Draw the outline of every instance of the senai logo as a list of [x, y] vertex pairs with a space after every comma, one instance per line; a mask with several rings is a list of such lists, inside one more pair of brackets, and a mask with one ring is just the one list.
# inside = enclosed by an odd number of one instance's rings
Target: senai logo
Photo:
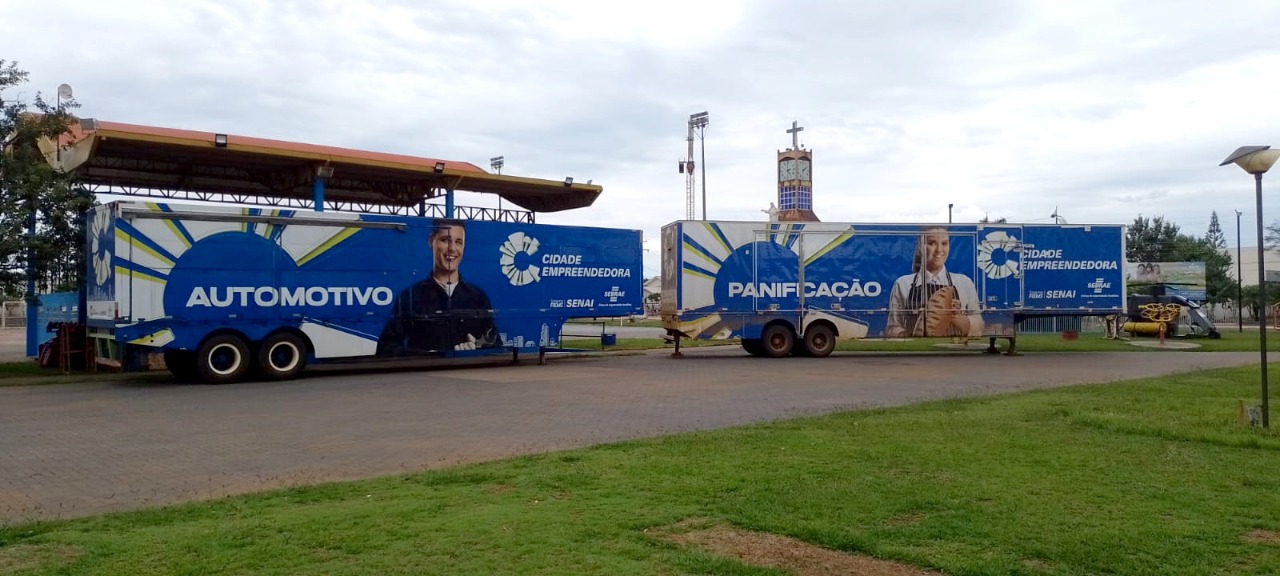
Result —
[[1002, 279], [1019, 274], [1020, 266], [1017, 253], [1020, 248], [1020, 243], [1016, 237], [1012, 237], [1002, 230], [997, 230], [986, 235], [978, 248], [978, 264], [988, 278], [997, 279]]
[[538, 252], [539, 244], [538, 240], [521, 232], [515, 232], [510, 235], [499, 249], [501, 254], [500, 263], [502, 272], [513, 286], [523, 286], [540, 281], [540, 269], [534, 262], [533, 256]]

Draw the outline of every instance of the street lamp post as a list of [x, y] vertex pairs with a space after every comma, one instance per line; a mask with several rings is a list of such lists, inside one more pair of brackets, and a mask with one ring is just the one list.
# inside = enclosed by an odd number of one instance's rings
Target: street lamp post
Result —
[[952, 209], [954, 205], [953, 203], [949, 203], [948, 206], [948, 224], [952, 223]]
[[1275, 150], [1267, 146], [1242, 146], [1221, 162], [1220, 166], [1235, 163], [1247, 172], [1254, 175], [1255, 181], [1258, 273], [1259, 285], [1258, 305], [1259, 315], [1259, 330], [1261, 385], [1261, 422], [1263, 428], [1269, 428], [1269, 409], [1267, 363], [1266, 327], [1266, 291], [1263, 238], [1262, 193], [1262, 177], [1280, 157], [1280, 150]]
[[1241, 231], [1240, 220], [1242, 213], [1240, 210], [1235, 210], [1237, 218], [1237, 253], [1235, 258], [1237, 266], [1237, 302], [1238, 332], [1243, 333], [1243, 309], [1242, 286], [1242, 266]]

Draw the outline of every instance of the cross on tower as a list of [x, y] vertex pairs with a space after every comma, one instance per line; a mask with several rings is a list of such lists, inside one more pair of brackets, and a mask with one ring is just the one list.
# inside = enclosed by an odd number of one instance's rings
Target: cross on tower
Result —
[[798, 139], [798, 133], [804, 130], [804, 127], [799, 127], [797, 121], [793, 121], [793, 124], [791, 129], [786, 130], [786, 132], [792, 135], [793, 141], [793, 149], [799, 150]]

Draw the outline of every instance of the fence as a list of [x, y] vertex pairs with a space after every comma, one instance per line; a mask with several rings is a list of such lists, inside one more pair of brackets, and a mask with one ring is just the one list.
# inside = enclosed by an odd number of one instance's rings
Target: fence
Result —
[[23, 301], [4, 301], [0, 307], [0, 329], [15, 328], [25, 327], [27, 325], [26, 318], [26, 303]]
[[1029, 318], [1022, 321], [1018, 326], [1018, 331], [1022, 333], [1041, 333], [1082, 332], [1082, 317], [1045, 317]]

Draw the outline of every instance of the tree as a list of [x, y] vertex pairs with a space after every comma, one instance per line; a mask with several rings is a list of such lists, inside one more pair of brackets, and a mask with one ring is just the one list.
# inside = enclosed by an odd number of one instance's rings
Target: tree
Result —
[[[1182, 234], [1177, 225], [1166, 221], [1162, 217], [1146, 218], [1139, 215], [1126, 232], [1126, 259], [1131, 262], [1204, 262], [1206, 278], [1206, 301], [1214, 305], [1234, 301], [1236, 295], [1235, 284], [1232, 274], [1232, 259], [1223, 251], [1226, 247], [1226, 241], [1215, 210], [1211, 216], [1210, 226], [1204, 238], [1199, 238]], [[1131, 292], [1145, 292], [1144, 287], [1131, 285]]]
[[1274, 222], [1264, 227], [1264, 249], [1274, 251], [1280, 251], [1280, 221], [1272, 221]]
[[1126, 231], [1126, 259], [1131, 262], [1158, 262], [1181, 261], [1176, 255], [1180, 247], [1185, 246], [1177, 225], [1164, 221], [1164, 217], [1145, 218], [1139, 215]]
[[1211, 214], [1211, 218], [1208, 229], [1206, 233], [1205, 239], [1212, 247], [1225, 250], [1227, 247], [1227, 241], [1220, 224], [1219, 218], [1215, 210]]
[[1206, 286], [1206, 301], [1211, 304], [1222, 304], [1234, 301], [1236, 296], [1236, 283], [1233, 277], [1233, 260], [1226, 252], [1227, 242], [1215, 210], [1211, 215], [1210, 223], [1205, 236], [1200, 243], [1201, 248], [1192, 252], [1201, 252], [1187, 255], [1189, 261], [1201, 261], [1205, 262]]
[[[1243, 294], [1240, 308], [1245, 314], [1245, 318], [1258, 319], [1258, 303], [1260, 286], [1256, 285], [1245, 286], [1241, 289]], [[1266, 290], [1270, 304], [1268, 306], [1275, 305], [1273, 300], [1278, 288], [1277, 283], [1271, 282], [1266, 282]]]
[[[72, 176], [55, 169], [41, 149], [52, 151], [50, 144], [67, 134], [74, 118], [70, 112], [79, 106], [72, 100], [61, 100], [53, 107], [37, 93], [30, 104], [21, 100], [21, 93], [6, 97], [27, 82], [28, 73], [18, 68], [17, 63], [0, 60], [0, 136], [3, 140], [3, 152], [0, 156], [0, 294], [9, 297], [26, 292], [24, 282], [33, 275], [40, 286], [47, 291], [71, 290], [80, 287], [84, 269], [84, 227], [83, 214], [93, 203], [93, 196], [75, 183]], [[35, 235], [29, 233], [34, 223]], [[26, 294], [31, 300], [36, 294]]]

